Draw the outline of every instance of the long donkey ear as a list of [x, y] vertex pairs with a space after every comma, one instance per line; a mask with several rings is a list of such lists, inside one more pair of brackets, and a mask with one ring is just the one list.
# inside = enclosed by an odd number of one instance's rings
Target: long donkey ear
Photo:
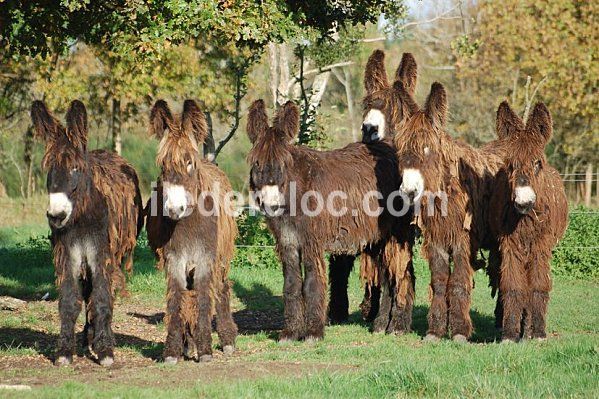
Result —
[[30, 112], [36, 136], [37, 137], [47, 142], [52, 141], [56, 139], [60, 130], [62, 129], [62, 125], [60, 123], [50, 112], [43, 101], [36, 100], [32, 104]]
[[204, 142], [208, 134], [208, 128], [206, 119], [204, 114], [196, 101], [188, 99], [184, 102], [182, 118], [182, 127], [184, 131], [189, 134], [193, 134], [198, 145], [201, 146]]
[[431, 87], [431, 90], [425, 104], [425, 113], [430, 120], [437, 126], [444, 126], [447, 118], [447, 95], [444, 86], [438, 82], [434, 82]]
[[505, 138], [520, 131], [524, 129], [524, 125], [522, 121], [510, 107], [507, 101], [503, 101], [499, 106], [497, 111], [496, 122], [496, 131], [499, 138]]
[[365, 89], [368, 94], [387, 88], [389, 85], [384, 62], [385, 58], [385, 53], [381, 50], [375, 50], [369, 58], [365, 68], [364, 81]]
[[273, 126], [283, 132], [287, 137], [289, 141], [293, 140], [298, 133], [300, 128], [299, 117], [299, 109], [297, 105], [292, 101], [288, 101], [279, 109], [274, 118], [273, 122]]
[[408, 117], [414, 114], [419, 111], [419, 107], [415, 101], [412, 94], [407, 90], [403, 82], [398, 80], [394, 82], [393, 89], [394, 95], [397, 96], [397, 101], [401, 102], [402, 108], [402, 112]]
[[526, 131], [535, 134], [540, 135], [547, 143], [551, 139], [553, 131], [553, 125], [551, 113], [544, 103], [537, 103], [534, 108], [532, 112], [528, 118], [526, 125]]
[[414, 95], [416, 87], [417, 79], [417, 65], [416, 61], [414, 57], [411, 53], [404, 53], [398, 68], [396, 72], [395, 79], [397, 81], [401, 81], [407, 91], [410, 95]]
[[254, 143], [259, 135], [263, 134], [269, 127], [268, 123], [268, 119], [265, 108], [264, 100], [261, 99], [254, 101], [250, 107], [249, 112], [246, 130], [249, 138], [252, 143]]
[[88, 129], [87, 112], [84, 104], [78, 100], [73, 100], [66, 115], [67, 131], [67, 135], [72, 144], [84, 151], [86, 151], [87, 143]]
[[153, 107], [150, 114], [150, 134], [156, 136], [159, 140], [163, 138], [164, 133], [167, 128], [171, 128], [174, 122], [172, 114], [166, 101], [162, 100], [158, 100]]

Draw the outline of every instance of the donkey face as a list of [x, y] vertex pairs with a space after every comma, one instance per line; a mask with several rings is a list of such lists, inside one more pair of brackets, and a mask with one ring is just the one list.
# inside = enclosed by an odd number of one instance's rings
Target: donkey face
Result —
[[[443, 86], [438, 83], [434, 83], [423, 111], [414, 111], [413, 115], [401, 124], [394, 139], [397, 150], [399, 166], [402, 172], [402, 182], [399, 189], [405, 197], [413, 204], [421, 199], [425, 192], [438, 192], [443, 189], [443, 174], [441, 137], [446, 115], [446, 95]], [[405, 102], [413, 104], [410, 108], [416, 107], [408, 93], [404, 92]]]
[[[393, 86], [389, 85], [384, 63], [384, 52], [376, 49], [369, 58], [366, 68], [364, 80], [366, 95], [363, 101], [364, 116], [362, 126], [362, 142], [367, 143], [375, 142], [393, 134], [398, 124], [409, 112], [401, 101], [394, 84]], [[396, 72], [395, 83], [401, 82], [408, 93], [413, 94], [416, 85], [417, 73], [417, 65], [411, 53], [404, 53], [400, 64]]]
[[537, 103], [525, 126], [517, 115], [510, 108], [505, 102], [500, 105], [497, 118], [497, 128], [499, 137], [508, 137], [509, 148], [505, 165], [508, 176], [514, 207], [521, 214], [526, 214], [533, 209], [537, 198], [537, 188], [541, 186], [547, 163], [544, 151], [545, 146], [552, 136], [552, 119], [549, 111], [543, 103]]
[[44, 139], [46, 143], [46, 149], [42, 164], [44, 169], [48, 170], [47, 185], [49, 200], [47, 211], [47, 216], [49, 224], [52, 229], [61, 229], [72, 223], [77, 210], [83, 206], [88, 187], [91, 183], [91, 176], [87, 166], [86, 157], [87, 131], [87, 118], [85, 106], [79, 101], [75, 100], [71, 104], [66, 116], [67, 128], [65, 129], [48, 110], [43, 102], [37, 100], [32, 104], [31, 115], [36, 135]]
[[157, 156], [157, 163], [161, 168], [160, 180], [163, 188], [164, 210], [164, 215], [174, 220], [179, 220], [192, 214], [200, 194], [201, 184], [198, 168], [201, 162], [200, 148], [207, 134], [207, 124], [203, 113], [196, 102], [192, 100], [185, 100], [183, 114], [179, 117], [174, 117], [165, 101], [159, 99], [152, 109], [150, 117], [151, 130], [160, 140]]
[[251, 106], [248, 119], [247, 132], [253, 146], [249, 154], [248, 159], [251, 165], [250, 178], [250, 186], [257, 204], [262, 210], [277, 210], [285, 206], [285, 199], [288, 195], [290, 179], [290, 170], [293, 162], [290, 151], [291, 142], [299, 130], [299, 111], [295, 103], [289, 102], [280, 108], [274, 119], [272, 128], [269, 126], [263, 100], [257, 100]]

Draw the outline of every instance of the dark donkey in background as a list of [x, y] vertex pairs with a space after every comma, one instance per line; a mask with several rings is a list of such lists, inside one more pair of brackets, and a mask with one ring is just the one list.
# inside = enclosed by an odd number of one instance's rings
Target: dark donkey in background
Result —
[[176, 363], [183, 354], [190, 359], [197, 355], [199, 361], [209, 361], [212, 357], [211, 337], [213, 317], [216, 313], [216, 328], [224, 354], [231, 354], [234, 350], [237, 328], [230, 311], [230, 288], [228, 273], [234, 253], [234, 242], [237, 232], [232, 203], [225, 198], [232, 190], [228, 178], [217, 166], [202, 158], [200, 149], [207, 135], [207, 126], [205, 116], [195, 101], [186, 99], [181, 116], [173, 116], [166, 102], [161, 100], [153, 106], [150, 118], [151, 132], [160, 139], [156, 160], [161, 169], [157, 189], [146, 208], [148, 240], [157, 257], [159, 269], [164, 264], [167, 275], [167, 310], [166, 314], [167, 334], [163, 359], [168, 363]]
[[440, 83], [434, 83], [422, 111], [416, 104], [408, 90], [404, 90], [399, 83], [398, 92], [408, 106], [404, 109], [409, 114], [394, 137], [402, 179], [401, 192], [421, 209], [416, 215], [418, 225], [422, 232], [424, 240], [422, 250], [431, 271], [432, 304], [429, 311], [427, 340], [436, 340], [446, 334], [449, 326], [454, 341], [467, 341], [473, 329], [469, 313], [474, 270], [480, 266], [476, 258], [479, 248], [493, 249], [497, 247], [487, 226], [488, 205], [494, 180], [502, 162], [498, 154], [500, 150], [493, 146], [477, 149], [451, 137], [445, 130], [447, 111], [447, 101], [445, 89]]
[[[376, 49], [369, 58], [365, 69], [364, 78], [365, 96], [363, 100], [364, 114], [364, 121], [362, 127], [362, 143], [372, 143], [385, 140], [392, 146], [392, 138], [397, 127], [404, 117], [402, 101], [393, 85], [389, 84], [385, 64], [385, 52]], [[332, 322], [338, 322], [345, 321], [348, 316], [348, 297], [347, 292], [348, 278], [356, 257], [355, 255], [331, 255], [329, 265], [330, 287], [329, 317]], [[378, 260], [370, 258], [366, 252], [360, 259], [361, 263], [360, 269], [361, 277], [365, 282], [365, 290], [364, 299], [360, 306], [364, 320], [372, 321], [379, 312], [380, 298], [380, 278], [392, 281], [397, 277], [401, 280], [404, 276], [395, 276], [393, 267], [384, 272], [379, 270]], [[394, 82], [400, 82], [414, 94], [417, 80], [417, 65], [412, 53], [404, 53], [394, 76]], [[390, 292], [386, 292], [381, 304], [387, 309], [390, 305]], [[376, 320], [375, 330], [381, 330], [381, 324], [385, 324], [385, 318]], [[397, 175], [395, 173], [377, 176], [381, 179], [390, 179]], [[398, 295], [395, 299], [406, 298], [406, 295]], [[399, 187], [400, 181], [394, 183]]]
[[[407, 297], [395, 303], [405, 304], [403, 308], [394, 305], [391, 311], [395, 324], [389, 325], [389, 314], [382, 316], [387, 320], [382, 329], [389, 328], [394, 331], [405, 331], [409, 329], [411, 319], [413, 284], [411, 267], [413, 238], [410, 224], [402, 225], [403, 218], [396, 218], [385, 212], [375, 217], [367, 211], [380, 207], [380, 201], [374, 195], [364, 200], [365, 193], [379, 191], [385, 199], [398, 188], [397, 166], [393, 148], [385, 142], [369, 146], [359, 143], [353, 143], [341, 149], [328, 151], [319, 151], [291, 143], [299, 131], [299, 109], [290, 101], [280, 109], [275, 117], [273, 127], [269, 126], [263, 100], [257, 100], [250, 108], [247, 131], [253, 146], [248, 157], [251, 166], [250, 188], [255, 194], [255, 200], [262, 209], [267, 211], [267, 224], [277, 241], [277, 251], [283, 265], [285, 327], [281, 335], [280, 340], [319, 339], [323, 337], [326, 318], [326, 272], [324, 253], [353, 255], [361, 251], [396, 270], [396, 275], [402, 276], [397, 292]], [[315, 212], [318, 205], [315, 196], [303, 195], [316, 192], [333, 205], [335, 212]], [[335, 194], [340, 192], [347, 194], [346, 200]], [[292, 189], [295, 185], [296, 195], [292, 198]], [[381, 178], [389, 174], [391, 179]]]
[[551, 252], [565, 232], [568, 218], [568, 207], [563, 182], [557, 171], [547, 163], [544, 150], [552, 135], [552, 119], [549, 111], [543, 103], [536, 104], [525, 125], [505, 101], [500, 106], [497, 113], [497, 130], [503, 150], [503, 164], [494, 187], [490, 205], [490, 227], [499, 241], [498, 259], [493, 259], [489, 264], [497, 270], [490, 270], [490, 275], [498, 278], [491, 282], [495, 289], [500, 288], [496, 315], [498, 324], [503, 326], [503, 340], [517, 341], [520, 337], [546, 338], [546, 315], [551, 285], [550, 264]]
[[66, 130], [47, 109], [43, 102], [36, 101], [32, 104], [31, 115], [37, 135], [45, 140], [46, 147], [42, 165], [48, 171], [47, 184], [49, 195], [47, 214], [50, 227], [59, 296], [59, 309], [61, 325], [56, 365], [71, 364], [75, 348], [75, 325], [84, 299], [86, 308], [86, 322], [83, 336], [86, 344], [90, 344], [101, 365], [110, 366], [113, 362], [113, 349], [115, 342], [111, 326], [115, 290], [125, 288], [125, 276], [120, 266], [125, 258], [125, 270], [132, 271], [132, 257], [137, 235], [143, 225], [142, 205], [137, 176], [131, 165], [118, 155], [101, 150], [87, 152], [87, 117], [84, 105], [78, 101], [73, 101], [66, 115], [67, 126]]

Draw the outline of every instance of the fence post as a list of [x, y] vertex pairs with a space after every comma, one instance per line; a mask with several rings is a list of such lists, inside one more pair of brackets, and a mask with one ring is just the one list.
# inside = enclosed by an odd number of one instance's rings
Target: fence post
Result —
[[591, 204], [592, 193], [593, 177], [593, 166], [590, 162], [587, 166], [585, 180], [585, 206], [590, 208]]

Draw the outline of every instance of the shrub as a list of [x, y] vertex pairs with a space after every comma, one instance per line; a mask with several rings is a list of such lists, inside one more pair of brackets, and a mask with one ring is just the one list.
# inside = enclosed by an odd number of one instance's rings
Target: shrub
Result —
[[566, 232], [559, 244], [553, 251], [552, 270], [555, 275], [567, 276], [571, 277], [589, 279], [595, 279], [599, 278], [599, 211], [580, 206], [571, 210], [569, 217], [569, 224]]
[[237, 222], [239, 230], [239, 235], [236, 242], [237, 248], [235, 257], [233, 261], [233, 267], [270, 268], [279, 268], [279, 263], [274, 246], [275, 242], [267, 227], [263, 216], [259, 215], [251, 215], [246, 211], [238, 217]]

